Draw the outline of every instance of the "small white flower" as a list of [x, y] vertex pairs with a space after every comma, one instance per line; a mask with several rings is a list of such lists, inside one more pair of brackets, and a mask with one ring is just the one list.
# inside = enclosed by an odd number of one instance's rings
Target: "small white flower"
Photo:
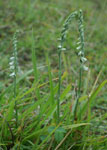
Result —
[[13, 61], [8, 64], [11, 66], [14, 64], [14, 61]]
[[10, 77], [16, 76], [15, 75], [14, 71], [13, 73], [10, 74]]
[[81, 25], [80, 24], [80, 28], [83, 28], [85, 26]]
[[14, 42], [14, 47], [17, 48], [17, 44], [15, 43]]
[[84, 54], [81, 50], [78, 54], [78, 56], [80, 56]]
[[63, 51], [64, 51], [67, 49], [65, 48], [60, 49]]
[[17, 40], [16, 39], [12, 42], [15, 44], [17, 44]]
[[38, 105], [38, 109], [40, 109], [40, 105]]
[[81, 49], [81, 46], [80, 46], [75, 49], [79, 50]]
[[81, 60], [83, 63], [87, 61], [88, 60], [84, 57], [81, 57]]
[[10, 60], [14, 60], [14, 57], [10, 57]]
[[12, 64], [10, 67], [10, 70], [15, 68], [14, 67]]
[[78, 43], [77, 41], [77, 45], [80, 45], [81, 44], [80, 40]]
[[85, 71], [88, 71], [88, 67], [84, 65], [83, 68]]
[[59, 44], [58, 48], [62, 48], [61, 44], [60, 46]]

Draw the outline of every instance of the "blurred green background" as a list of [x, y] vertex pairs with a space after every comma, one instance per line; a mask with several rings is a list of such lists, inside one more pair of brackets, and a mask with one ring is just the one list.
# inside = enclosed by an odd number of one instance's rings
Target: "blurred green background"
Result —
[[[28, 70], [31, 66], [31, 55], [32, 37], [31, 39], [32, 31], [32, 27], [34, 31], [36, 49], [38, 58], [38, 66], [45, 64], [45, 52], [48, 52], [50, 57], [53, 68], [57, 66], [57, 53], [58, 39], [60, 36], [61, 29], [65, 19], [66, 19], [69, 14], [76, 10], [82, 9], [84, 17], [85, 41], [85, 54], [88, 60], [89, 67], [91, 71], [92, 85], [99, 72], [102, 70], [101, 76], [99, 80], [100, 82], [107, 78], [107, 18], [107, 0], [0, 0], [0, 65], [0, 74], [1, 84], [7, 82], [9, 74], [9, 58], [11, 57], [13, 48], [12, 41], [13, 35], [16, 30], [21, 30], [18, 39], [18, 51], [19, 63], [22, 70]], [[75, 69], [76, 55], [75, 57], [76, 42], [78, 35], [76, 22], [74, 21], [71, 26], [71, 29], [68, 34], [68, 39], [65, 45], [69, 51], [67, 53], [71, 60], [72, 65]]]
[[[8, 95], [12, 93], [6, 92], [7, 87], [12, 84], [12, 80], [9, 76], [10, 72], [9, 65], [10, 58], [13, 52], [13, 36], [17, 29], [20, 31], [18, 35], [18, 60], [20, 68], [20, 72], [19, 76], [20, 78], [24, 75], [26, 75], [22, 81], [21, 79], [21, 84], [17, 85], [17, 89], [19, 93], [32, 87], [34, 77], [32, 72], [28, 77], [26, 74], [27, 71], [32, 71], [33, 66], [32, 63], [32, 28], [34, 33], [35, 49], [37, 56], [37, 63], [38, 67], [43, 67], [39, 72], [40, 83], [45, 85], [49, 81], [48, 76], [48, 69], [46, 61], [46, 54], [48, 53], [52, 71], [54, 82], [55, 85], [58, 80], [58, 53], [57, 48], [59, 44], [58, 40], [60, 37], [63, 24], [65, 20], [72, 12], [77, 11], [82, 8], [83, 12], [84, 20], [85, 44], [85, 56], [88, 61], [86, 65], [89, 67], [89, 71], [83, 73], [82, 80], [82, 88], [81, 92], [85, 97], [85, 95], [90, 96], [95, 89], [107, 78], [107, 0], [0, 0], [0, 94], [3, 90], [5, 96], [4, 100], [8, 99]], [[78, 71], [80, 66], [79, 60], [77, 54], [76, 46], [78, 35], [78, 28], [77, 23], [75, 20], [71, 23], [71, 27], [67, 36], [67, 41], [64, 43], [67, 50], [62, 56], [62, 73], [68, 72], [68, 74], [62, 85], [63, 89], [65, 89], [68, 83], [72, 85], [72, 93], [76, 91], [77, 84], [79, 75]], [[106, 115], [107, 101], [107, 85], [105, 85], [95, 99], [92, 111], [92, 120], [96, 126], [92, 126], [91, 131], [94, 132], [95, 130], [95, 136], [106, 134], [105, 131], [107, 123]], [[41, 97], [46, 94], [50, 92], [48, 84], [41, 90]], [[105, 120], [102, 119], [103, 113], [105, 116]], [[96, 125], [101, 123], [101, 128]]]

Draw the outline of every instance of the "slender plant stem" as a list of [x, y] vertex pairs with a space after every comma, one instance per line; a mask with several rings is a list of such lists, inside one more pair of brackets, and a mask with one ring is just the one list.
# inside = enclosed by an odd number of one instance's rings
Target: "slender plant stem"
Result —
[[78, 91], [78, 93], [79, 97], [81, 93], [81, 89], [82, 79], [82, 66], [80, 67], [79, 76], [79, 83], [78, 88], [79, 86]]
[[61, 122], [60, 121], [60, 102], [61, 88], [61, 49], [59, 52], [59, 82], [58, 95], [57, 108], [57, 123]]
[[[17, 101], [15, 99], [15, 112], [16, 124], [16, 129], [18, 125], [18, 112], [17, 105]], [[16, 76], [14, 76], [14, 98], [16, 98]]]
[[[13, 42], [14, 50], [14, 98], [16, 98], [16, 83], [17, 69], [17, 31], [14, 36]], [[16, 125], [16, 129], [18, 126], [18, 111], [17, 106], [17, 102], [15, 99], [15, 111]]]
[[76, 101], [75, 106], [74, 113], [73, 122], [72, 120], [73, 124], [76, 116], [76, 114], [78, 105], [80, 96], [81, 94], [81, 89], [82, 75], [82, 66], [80, 67], [79, 76], [79, 81], [78, 88]]

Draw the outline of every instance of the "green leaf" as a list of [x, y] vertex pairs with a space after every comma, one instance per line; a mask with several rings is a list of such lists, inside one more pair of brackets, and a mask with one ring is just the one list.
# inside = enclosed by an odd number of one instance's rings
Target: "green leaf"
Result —
[[57, 131], [55, 131], [55, 139], [58, 143], [59, 142], [64, 138], [64, 133]]
[[44, 141], [47, 137], [47, 135], [41, 135], [40, 137], [41, 141]]
[[51, 126], [48, 128], [48, 132], [50, 133], [56, 128], [53, 126]]
[[60, 127], [56, 130], [56, 131], [64, 133], [66, 133], [66, 130], [64, 128]]
[[65, 135], [66, 131], [64, 128], [60, 127], [56, 129], [55, 134], [55, 139], [58, 143], [59, 142], [64, 138], [64, 133]]
[[[78, 117], [83, 116], [83, 115], [86, 111], [88, 107], [90, 105], [91, 108], [91, 104], [94, 99], [95, 101], [95, 99], [101, 90], [104, 86], [106, 83], [107, 85], [107, 80], [104, 80], [92, 94], [90, 97], [85, 103], [82, 107], [80, 113], [79, 111]], [[89, 105], [88, 104], [89, 102]]]

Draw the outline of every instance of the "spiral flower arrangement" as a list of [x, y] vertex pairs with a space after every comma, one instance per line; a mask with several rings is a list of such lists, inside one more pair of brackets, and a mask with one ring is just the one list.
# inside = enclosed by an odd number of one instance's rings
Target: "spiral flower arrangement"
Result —
[[[18, 70], [18, 66], [17, 51], [17, 41], [18, 43], [17, 39], [17, 35], [19, 31], [16, 31], [13, 37], [13, 54], [11, 58], [10, 56], [10, 61], [9, 66], [10, 64], [10, 69], [11, 73], [10, 76], [13, 80], [14, 95], [14, 98], [16, 98], [16, 78]], [[16, 128], [18, 124], [18, 114], [17, 105], [17, 101], [15, 101], [15, 109], [16, 123]]]
[[76, 11], [71, 14], [66, 20], [63, 26], [62, 33], [61, 31], [60, 45], [58, 47], [59, 64], [59, 81], [58, 96], [57, 108], [58, 124], [60, 120], [60, 103], [61, 87], [61, 55], [62, 51], [66, 50], [67, 49], [63, 47], [63, 44], [66, 40], [66, 36], [69, 29], [70, 24], [74, 18], [76, 18], [78, 22], [79, 37], [78, 40], [77, 45], [77, 49], [79, 52], [78, 51], [78, 56], [80, 60], [80, 64], [79, 79], [79, 83], [78, 88], [77, 97], [74, 109], [74, 118], [75, 118], [78, 102], [78, 100], [80, 96], [81, 84], [82, 72], [83, 70], [87, 71], [88, 69], [87, 65], [86, 67], [85, 64], [85, 63], [87, 60], [84, 55], [84, 34], [83, 21], [83, 17], [82, 10], [78, 10], [80, 11]]

